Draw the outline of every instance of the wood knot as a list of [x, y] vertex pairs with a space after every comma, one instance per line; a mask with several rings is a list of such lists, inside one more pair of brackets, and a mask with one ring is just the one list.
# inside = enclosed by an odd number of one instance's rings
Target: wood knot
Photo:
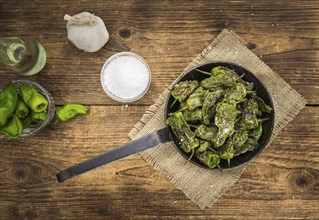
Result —
[[23, 203], [16, 205], [9, 207], [9, 215], [11, 215], [12, 219], [36, 219], [38, 215], [37, 213], [36, 206], [35, 208], [32, 204], [28, 204]]
[[26, 175], [26, 171], [25, 167], [18, 167], [17, 169], [13, 170], [15, 178], [19, 181], [23, 180], [22, 181], [26, 178], [27, 173]]
[[119, 31], [119, 36], [124, 39], [129, 39], [130, 38], [132, 34], [130, 30], [129, 29], [124, 27], [125, 28], [121, 28]]
[[25, 162], [15, 162], [13, 163], [12, 163], [6, 173], [6, 178], [7, 182], [13, 183], [16, 184], [23, 184], [27, 183], [32, 182], [35, 180], [39, 179], [42, 173], [42, 172], [41, 168], [35, 165]]
[[290, 173], [288, 176], [289, 183], [295, 188], [301, 190], [306, 190], [312, 188], [315, 184], [316, 181], [315, 178], [310, 172], [306, 171], [295, 171], [297, 172]]
[[250, 42], [246, 44], [246, 47], [251, 50], [255, 49], [257, 47], [256, 44], [252, 43], [250, 43]]

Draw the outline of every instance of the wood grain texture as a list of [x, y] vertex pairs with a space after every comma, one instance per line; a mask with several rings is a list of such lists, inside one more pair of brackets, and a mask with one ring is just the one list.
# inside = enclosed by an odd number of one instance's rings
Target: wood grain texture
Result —
[[[275, 1], [265, 3], [250, 1], [222, 1], [218, 2], [200, 1], [186, 1], [182, 3], [171, 1], [130, 1], [110, 4], [102, 1], [92, 4], [88, 1], [78, 1], [78, 5], [70, 1], [56, 1], [49, 3], [42, 1], [34, 1], [27, 5], [11, 1], [7, 4], [2, 3], [0, 24], [2, 35], [8, 36], [13, 35], [34, 36], [47, 48], [48, 58], [47, 64], [41, 73], [30, 78], [41, 82], [54, 96], [58, 105], [68, 101], [79, 102], [84, 102], [88, 104], [115, 104], [112, 100], [105, 96], [100, 83], [100, 73], [102, 66], [106, 59], [116, 52], [125, 51], [137, 52], [146, 59], [152, 69], [152, 82], [149, 93], [136, 104], [151, 105], [157, 97], [180, 73], [194, 57], [214, 39], [224, 27], [236, 32], [250, 45], [253, 51], [299, 92], [311, 103], [316, 103], [318, 99], [318, 59], [318, 7], [314, 1]], [[110, 41], [103, 49], [96, 53], [90, 54], [81, 52], [68, 41], [63, 17], [65, 13], [72, 15], [84, 10], [93, 12], [104, 20], [110, 33]], [[1, 86], [8, 80], [19, 77], [1, 63], [2, 73], [0, 77]]]
[[[311, 126], [312, 120], [319, 120], [318, 107], [309, 107], [303, 110], [292, 123], [283, 130], [270, 147], [251, 163], [240, 179], [211, 209], [201, 210], [191, 202], [166, 179], [164, 175], [152, 169], [139, 155], [135, 155], [69, 180], [62, 184], [58, 184], [55, 178], [57, 172], [69, 166], [127, 142], [127, 133], [140, 116], [139, 112], [145, 111], [145, 107], [92, 106], [90, 114], [63, 124], [50, 125], [45, 131], [31, 138], [21, 140], [14, 142], [1, 138], [2, 151], [0, 181], [1, 214], [10, 220], [19, 212], [22, 218], [34, 215], [40, 219], [49, 217], [54, 218], [71, 218], [75, 216], [82, 216], [86, 218], [137, 219], [161, 217], [187, 219], [197, 218], [206, 220], [210, 216], [225, 218], [244, 218], [248, 217], [281, 218], [289, 217], [298, 218], [314, 217], [318, 215], [319, 178], [318, 161], [319, 148], [317, 135], [319, 128], [318, 124]], [[82, 124], [91, 124], [83, 129]]]
[[[318, 55], [319, 7], [315, 0], [304, 1], [181, 1], [72, 1], [61, 0], [51, 1], [0, 1], [0, 36], [33, 36], [43, 44], [48, 54], [47, 63], [43, 71], [32, 77], [20, 77], [0, 62], [0, 87], [13, 79], [29, 79], [38, 82], [51, 92], [57, 105], [69, 102], [83, 103], [90, 106], [90, 114], [76, 118], [66, 123], [51, 124], [40, 133], [32, 137], [11, 141], [0, 135], [0, 219], [187, 219], [319, 219], [319, 213], [319, 122], [319, 74]], [[267, 149], [251, 163], [237, 183], [217, 201], [212, 208], [201, 210], [172, 185], [165, 176], [148, 165], [138, 154], [69, 180], [62, 184], [56, 183], [55, 174], [66, 167], [128, 142], [127, 134], [147, 109], [198, 53], [209, 44], [225, 28], [234, 31], [247, 42], [247, 46], [303, 96], [307, 99], [308, 105], [281, 133]], [[138, 53], [146, 59], [152, 71], [152, 81], [149, 92], [140, 100], [128, 105], [116, 103], [105, 95], [100, 84], [100, 71], [105, 60], [113, 54], [122, 51], [130, 51]], [[88, 11], [102, 17], [110, 33], [110, 40], [104, 48], [96, 53], [85, 53], [75, 48], [67, 39], [63, 16], [67, 13], [72, 15], [83, 11]]]

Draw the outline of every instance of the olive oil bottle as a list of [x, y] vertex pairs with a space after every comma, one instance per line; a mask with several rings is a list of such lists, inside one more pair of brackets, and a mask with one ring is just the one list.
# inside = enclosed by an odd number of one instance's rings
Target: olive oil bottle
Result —
[[45, 50], [41, 44], [33, 38], [25, 37], [0, 37], [0, 54], [1, 60], [6, 64], [12, 69], [22, 75], [33, 75], [37, 73], [42, 70], [45, 65], [46, 61], [46, 54]]

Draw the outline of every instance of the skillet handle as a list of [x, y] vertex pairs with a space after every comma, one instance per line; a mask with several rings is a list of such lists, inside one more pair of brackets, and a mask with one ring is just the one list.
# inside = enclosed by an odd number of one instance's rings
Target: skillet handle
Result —
[[143, 151], [150, 148], [154, 147], [160, 144], [165, 142], [172, 141], [172, 138], [168, 126], [149, 134], [145, 136], [130, 142], [118, 148], [106, 152], [72, 166], [60, 172], [56, 175], [58, 182], [63, 182], [68, 179], [80, 174], [84, 173], [98, 167], [126, 157]]

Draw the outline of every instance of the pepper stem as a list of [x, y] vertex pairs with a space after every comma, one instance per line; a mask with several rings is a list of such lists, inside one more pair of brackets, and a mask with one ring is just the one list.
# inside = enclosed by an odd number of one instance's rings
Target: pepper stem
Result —
[[176, 102], [177, 100], [176, 98], [170, 106], [170, 108], [172, 108]]
[[197, 71], [204, 74], [209, 75], [210, 75], [211, 77], [212, 73], [208, 72], [198, 69], [195, 70]]
[[40, 109], [44, 112], [47, 112], [47, 109], [42, 106], [44, 105], [40, 105]]
[[188, 159], [189, 162], [194, 155], [195, 150], [193, 149], [192, 148], [192, 153]]

